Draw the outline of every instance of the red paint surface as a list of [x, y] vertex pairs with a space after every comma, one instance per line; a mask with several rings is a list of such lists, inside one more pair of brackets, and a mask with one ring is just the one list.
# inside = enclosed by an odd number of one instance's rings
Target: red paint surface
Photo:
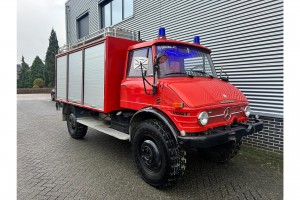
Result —
[[[248, 119], [244, 115], [243, 110], [245, 106], [249, 104], [245, 96], [239, 90], [229, 83], [220, 80], [216, 78], [202, 77], [174, 77], [158, 79], [158, 93], [154, 95], [146, 95], [144, 89], [142, 78], [126, 78], [128, 50], [132, 50], [145, 47], [152, 46], [153, 60], [155, 56], [155, 49], [153, 45], [163, 43], [189, 45], [199, 48], [207, 52], [211, 52], [210, 49], [198, 44], [161, 39], [145, 42], [141, 42], [111, 37], [107, 36], [105, 41], [106, 43], [105, 68], [105, 90], [104, 111], [93, 108], [64, 101], [63, 102], [96, 111], [107, 113], [116, 110], [126, 109], [139, 110], [143, 108], [152, 106], [162, 111], [170, 117], [177, 127], [179, 131], [184, 130], [189, 133], [194, 132], [199, 132], [204, 131], [210, 128], [231, 124], [235, 121], [245, 121]], [[199, 125], [198, 116], [202, 111], [208, 111], [210, 116], [221, 114], [225, 108], [229, 108], [234, 111], [241, 110], [242, 112], [231, 116], [233, 117], [227, 121], [222, 117], [216, 118], [210, 118], [208, 124], [204, 126]], [[174, 108], [172, 103], [184, 103], [184, 108]], [[152, 94], [152, 87], [146, 84], [146, 89], [148, 93]], [[147, 77], [149, 82], [153, 84], [153, 77]], [[97, 42], [93, 42], [92, 45], [100, 44], [103, 39]], [[227, 103], [221, 102], [225, 100], [229, 100], [234, 102]], [[88, 48], [91, 44], [80, 47], [82, 48]], [[184, 116], [179, 114], [184, 112]], [[64, 53], [57, 56], [64, 55]]]
[[[153, 96], [146, 95], [144, 91], [141, 78], [125, 78], [122, 82], [122, 84], [126, 84], [126, 89], [121, 88], [121, 107], [129, 109], [139, 110], [146, 107], [152, 106], [166, 113], [173, 121], [179, 130], [184, 130], [187, 132], [201, 132], [211, 128], [227, 125], [232, 123], [235, 121], [246, 121], [247, 119], [244, 115], [243, 109], [248, 103], [244, 95], [235, 87], [228, 83], [215, 78], [197, 77], [192, 78], [184, 77], [173, 77], [171, 78], [163, 78], [158, 80], [158, 93]], [[242, 107], [242, 112], [232, 115], [231, 119], [227, 121], [222, 117], [211, 118], [206, 126], [201, 126], [198, 121], [198, 115], [203, 111], [212, 112], [209, 116], [222, 114], [225, 108], [230, 107], [233, 113]], [[184, 108], [174, 108], [172, 103], [180, 103], [184, 103]], [[219, 103], [224, 100], [232, 100], [235, 102], [227, 103]], [[152, 89], [149, 85], [146, 92], [151, 93]], [[187, 116], [183, 116], [173, 113], [179, 113], [187, 113]], [[227, 94], [227, 98], [223, 98], [223, 94]], [[148, 78], [148, 79], [151, 84], [152, 79]], [[157, 103], [157, 99], [159, 99], [159, 103]]]
[[[160, 80], [167, 84], [167, 86], [180, 96], [180, 97], [189, 107], [193, 108], [202, 107], [207, 105], [211, 105], [218, 104], [222, 101], [227, 100], [233, 100], [234, 102], [247, 101], [244, 95], [235, 87], [229, 83], [220, 80], [215, 78], [201, 77], [196, 77], [192, 78], [176, 78], [177, 80], [170, 78]], [[225, 94], [228, 97], [224, 97]]]
[[127, 55], [127, 50], [129, 46], [138, 43], [137, 41], [129, 40], [118, 38], [107, 36], [106, 39], [106, 44], [105, 67], [105, 83], [104, 90], [105, 88], [104, 95], [104, 112], [108, 113], [112, 111], [121, 109], [120, 104], [120, 85], [125, 72], [124, 70], [127, 64], [125, 63]]
[[165, 44], [182, 45], [187, 45], [202, 49], [203, 50], [210, 53], [212, 51], [209, 48], [205, 47], [200, 44], [197, 44], [185, 42], [174, 40], [159, 39], [155, 39], [155, 40], [148, 41], [146, 42], [138, 43], [129, 47], [129, 50], [131, 50], [145, 47], [163, 43]]

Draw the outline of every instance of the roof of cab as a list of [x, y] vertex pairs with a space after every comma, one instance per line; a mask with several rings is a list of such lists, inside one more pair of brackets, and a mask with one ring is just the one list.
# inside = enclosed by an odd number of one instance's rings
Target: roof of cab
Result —
[[157, 44], [163, 44], [161, 43], [168, 44], [173, 44], [186, 45], [191, 46], [202, 49], [207, 52], [211, 53], [211, 49], [210, 49], [206, 47], [201, 45], [202, 44], [197, 44], [186, 42], [179, 41], [175, 40], [159, 39], [155, 39], [155, 40], [148, 41], [139, 43], [131, 46], [127, 49], [130, 50], [131, 50], [145, 47], [150, 46]]

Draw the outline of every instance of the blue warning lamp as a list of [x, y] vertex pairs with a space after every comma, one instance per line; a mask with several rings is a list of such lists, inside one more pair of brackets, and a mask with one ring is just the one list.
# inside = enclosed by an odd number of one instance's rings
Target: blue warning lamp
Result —
[[200, 44], [200, 36], [195, 36], [194, 39], [194, 44]]
[[164, 27], [160, 27], [159, 29], [158, 36], [159, 39], [166, 39], [165, 28]]

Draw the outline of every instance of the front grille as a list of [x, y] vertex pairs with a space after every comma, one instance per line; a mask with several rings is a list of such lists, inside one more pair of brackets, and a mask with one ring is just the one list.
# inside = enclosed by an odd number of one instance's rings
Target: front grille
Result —
[[[227, 121], [230, 121], [233, 117], [237, 117], [241, 116], [243, 110], [241, 106], [233, 106], [229, 107], [223, 107], [214, 109], [209, 111], [209, 117], [208, 124], [219, 123], [217, 122], [222, 122], [226, 121], [225, 119], [225, 115], [224, 114], [226, 109], [229, 109], [230, 111], [231, 116], [229, 120], [228, 119], [228, 117], [227, 117]], [[228, 115], [228, 112], [227, 113]]]

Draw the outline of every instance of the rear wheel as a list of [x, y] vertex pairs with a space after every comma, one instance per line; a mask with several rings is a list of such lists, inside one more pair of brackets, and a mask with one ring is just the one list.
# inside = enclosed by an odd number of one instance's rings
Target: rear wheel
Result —
[[169, 185], [173, 182], [180, 178], [184, 173], [186, 161], [185, 156], [185, 151], [181, 150], [175, 140], [175, 139], [168, 129], [159, 121], [154, 119], [150, 119], [145, 121], [138, 125], [136, 129], [132, 144], [133, 153], [135, 162], [140, 173], [143, 179], [149, 184], [156, 187], [161, 187]]
[[54, 101], [55, 99], [54, 94], [51, 94], [51, 100]]
[[241, 143], [241, 139], [239, 139], [235, 141], [231, 141], [224, 144], [208, 148], [203, 149], [199, 149], [200, 155], [204, 157], [207, 160], [220, 163], [225, 163], [235, 156], [236, 156], [238, 152], [240, 149]]
[[68, 115], [67, 119], [67, 123], [68, 131], [71, 137], [75, 139], [79, 139], [83, 138], [86, 134], [88, 127], [77, 122], [77, 120], [75, 114], [72, 112], [71, 111]]

